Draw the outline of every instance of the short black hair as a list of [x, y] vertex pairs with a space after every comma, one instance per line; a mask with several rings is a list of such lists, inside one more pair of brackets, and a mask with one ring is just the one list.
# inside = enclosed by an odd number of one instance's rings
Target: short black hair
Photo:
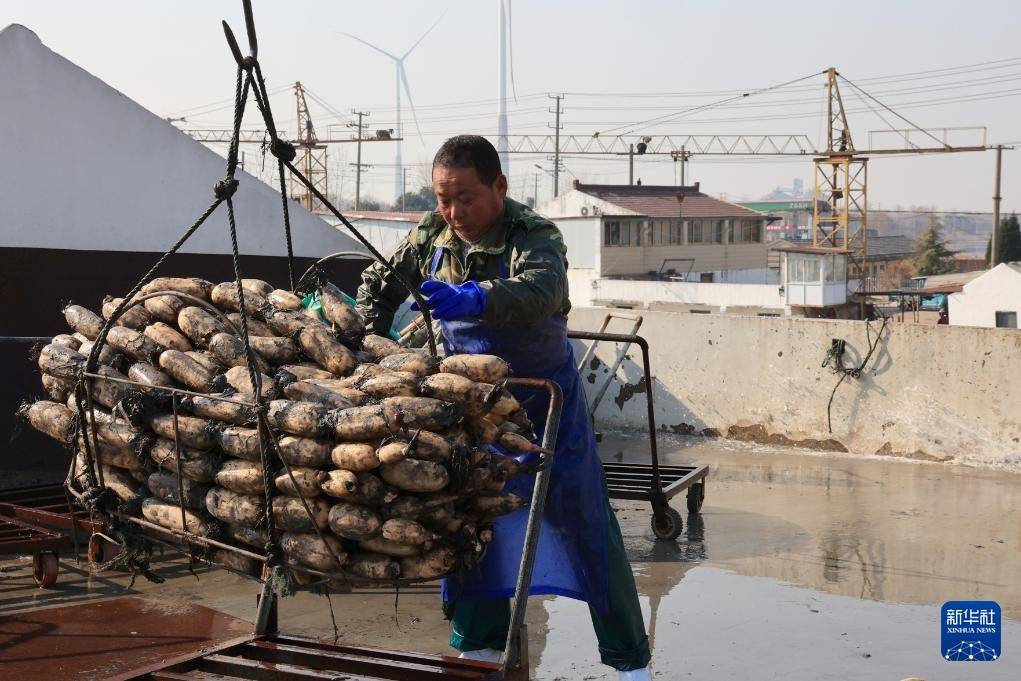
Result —
[[499, 154], [493, 145], [484, 137], [476, 135], [457, 135], [446, 140], [434, 156], [432, 167], [469, 168], [474, 168], [481, 182], [488, 186], [492, 185], [502, 173], [502, 169]]

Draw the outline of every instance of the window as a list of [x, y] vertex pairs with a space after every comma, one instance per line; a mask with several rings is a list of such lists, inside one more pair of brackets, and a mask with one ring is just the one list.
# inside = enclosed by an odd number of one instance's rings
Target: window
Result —
[[620, 221], [607, 221], [604, 225], [604, 246], [620, 246]]
[[696, 220], [689, 223], [689, 243], [704, 243], [704, 233], [703, 229], [704, 221], [700, 220]]
[[811, 258], [807, 258], [804, 263], [804, 279], [805, 283], [819, 283], [821, 274], [820, 270], [821, 260], [815, 256]]
[[[787, 283], [797, 283], [816, 284], [820, 283], [822, 260], [817, 256], [791, 253], [787, 255]], [[840, 275], [839, 264], [837, 274]]]
[[1017, 315], [1017, 311], [995, 311], [995, 324], [996, 328], [1009, 328], [1014, 329], [1018, 328]]
[[726, 222], [725, 220], [716, 220], [712, 222], [712, 243], [724, 243], [724, 230]]
[[652, 222], [652, 245], [662, 245], [666, 243], [665, 239], [666, 221], [659, 220]]
[[752, 219], [732, 220], [731, 243], [756, 243], [761, 242], [761, 221]]
[[802, 261], [801, 256], [790, 253], [786, 257], [786, 279], [788, 283], [802, 283], [801, 263]]
[[638, 221], [633, 224], [632, 237], [632, 243], [637, 246], [647, 246], [652, 245], [651, 221]]
[[629, 246], [631, 243], [631, 222], [621, 222], [620, 233], [620, 246]]

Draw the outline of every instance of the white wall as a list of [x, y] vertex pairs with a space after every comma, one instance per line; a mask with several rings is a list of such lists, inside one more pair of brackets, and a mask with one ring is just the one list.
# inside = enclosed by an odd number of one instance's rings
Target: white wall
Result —
[[[650, 343], [657, 426], [669, 432], [698, 432], [707, 428], [731, 437], [814, 448], [1021, 467], [1021, 334], [999, 330], [912, 324], [890, 324], [860, 379], [846, 378], [833, 399], [831, 434], [827, 422], [827, 403], [839, 377], [821, 363], [834, 337], [847, 340], [847, 365], [857, 365], [868, 349], [868, 338], [864, 322], [643, 311], [644, 322], [639, 333]], [[641, 377], [641, 353], [633, 346], [619, 373], [622, 378], [611, 386], [595, 417], [605, 427], [647, 428], [646, 404], [638, 383]], [[612, 344], [601, 344], [598, 355], [604, 365], [583, 367], [583, 384], [590, 389], [600, 385], [616, 352]], [[607, 309], [577, 308], [570, 313], [569, 329], [598, 330]], [[872, 339], [880, 325], [871, 324]]]
[[593, 288], [596, 277], [595, 270], [587, 268], [576, 268], [572, 265], [568, 270], [567, 274], [570, 299], [573, 307], [589, 307], [595, 304], [593, 301]]
[[604, 214], [619, 216], [638, 216], [642, 214], [621, 207], [610, 202], [574, 189], [570, 189], [563, 192], [557, 197], [544, 203], [537, 207], [537, 212], [555, 221], [565, 218], [578, 217], [590, 217]]
[[601, 237], [600, 219], [596, 217], [555, 218], [555, 223], [562, 233], [567, 250], [567, 259], [571, 268], [577, 268], [588, 269], [596, 267], [598, 244]]
[[644, 306], [651, 303], [697, 304], [716, 307], [747, 307], [784, 308], [778, 285], [706, 283], [628, 280], [598, 278], [591, 283], [591, 300], [597, 304], [611, 302], [631, 302]]
[[[60, 249], [157, 252], [166, 250], [211, 203], [213, 184], [224, 176], [225, 160], [91, 74], [47, 48], [31, 30], [14, 23], [0, 31], [0, 127], [4, 133], [2, 162], [0, 166], [0, 246]], [[236, 174], [241, 186], [234, 198], [240, 249], [243, 254], [282, 255], [285, 251], [279, 193], [245, 172]], [[289, 203], [295, 255], [313, 258], [337, 250], [363, 250], [360, 246], [293, 202]], [[226, 212], [223, 205], [181, 250], [193, 253], [230, 253]], [[234, 95], [235, 66], [226, 52], [222, 61], [209, 66], [222, 75], [224, 97]]]
[[956, 326], [995, 327], [995, 312], [1000, 311], [1013, 311], [1021, 321], [1021, 263], [1001, 264], [963, 286], [963, 291], [949, 295], [949, 314], [950, 324]]

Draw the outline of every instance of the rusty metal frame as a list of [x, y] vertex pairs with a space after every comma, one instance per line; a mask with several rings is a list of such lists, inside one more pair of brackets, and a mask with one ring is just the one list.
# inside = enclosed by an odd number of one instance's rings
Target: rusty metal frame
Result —
[[[619, 344], [614, 362], [603, 384], [597, 389], [596, 394], [589, 406], [590, 416], [594, 418], [595, 413], [602, 399], [612, 383], [618, 370], [631, 346], [631, 341]], [[636, 335], [644, 320], [642, 315], [613, 310], [607, 312], [598, 333], [601, 334], [605, 333], [612, 319], [618, 319], [629, 320], [633, 322], [632, 327], [627, 335], [632, 336]], [[599, 341], [595, 340], [590, 344], [578, 365], [579, 373], [583, 371], [590, 358], [594, 353]]]
[[[702, 482], [700, 494], [704, 495], [705, 481], [708, 474], [708, 466], [664, 466], [660, 464], [655, 416], [654, 394], [648, 343], [643, 337], [632, 334], [618, 334], [604, 332], [612, 316], [625, 316], [621, 313], [607, 313], [599, 332], [567, 331], [570, 339], [593, 341], [583, 358], [583, 365], [594, 351], [594, 347], [599, 341], [615, 342], [629, 348], [632, 343], [638, 345], [642, 353], [642, 364], [645, 389], [651, 465], [634, 463], [622, 464], [602, 464], [608, 478], [617, 472], [615, 466], [627, 470], [626, 475], [632, 475], [636, 481], [648, 480], [647, 491], [610, 489], [610, 497], [651, 502], [654, 517], [661, 518], [669, 506], [669, 500], [685, 489], [689, 489], [696, 483]], [[619, 352], [610, 376], [611, 380], [626, 354]], [[663, 473], [668, 473], [668, 485], [663, 485]], [[606, 391], [604, 387], [599, 395]]]

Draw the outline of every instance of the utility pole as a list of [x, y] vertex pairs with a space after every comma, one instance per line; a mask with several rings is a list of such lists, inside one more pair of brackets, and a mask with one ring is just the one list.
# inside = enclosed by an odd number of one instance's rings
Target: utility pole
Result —
[[1000, 223], [1001, 182], [1001, 173], [1002, 145], [996, 145], [996, 159], [994, 188], [993, 205], [993, 221], [991, 237], [990, 254], [990, 268], [995, 267], [998, 262], [999, 251], [998, 244], [998, 235]]
[[355, 127], [357, 131], [357, 156], [355, 165], [356, 167], [356, 183], [355, 210], [360, 210], [360, 182], [362, 167], [361, 159], [362, 141], [363, 137], [362, 133], [365, 126], [362, 119], [370, 113], [353, 110], [351, 113], [358, 116], [358, 124], [347, 124], [351, 127]]
[[538, 196], [539, 174], [534, 172], [534, 186], [533, 197], [534, 207], [538, 207]]
[[686, 164], [691, 155], [685, 150], [685, 146], [681, 145], [680, 154], [677, 158], [680, 163], [680, 186], [685, 186], [686, 182]]
[[629, 186], [634, 184], [634, 143], [629, 144], [628, 154], [629, 164]]
[[407, 167], [402, 168], [403, 174], [402, 186], [401, 201], [401, 212], [405, 212], [405, 204], [407, 189], [406, 191], [407, 171]]
[[560, 122], [560, 116], [562, 112], [561, 106], [562, 94], [550, 95], [547, 96], [555, 100], [556, 104], [555, 109], [549, 112], [555, 113], [554, 134], [554, 163], [553, 186], [553, 197], [556, 198], [559, 193], [559, 170], [560, 164], [559, 159], [560, 151], [559, 146], [561, 125]]

